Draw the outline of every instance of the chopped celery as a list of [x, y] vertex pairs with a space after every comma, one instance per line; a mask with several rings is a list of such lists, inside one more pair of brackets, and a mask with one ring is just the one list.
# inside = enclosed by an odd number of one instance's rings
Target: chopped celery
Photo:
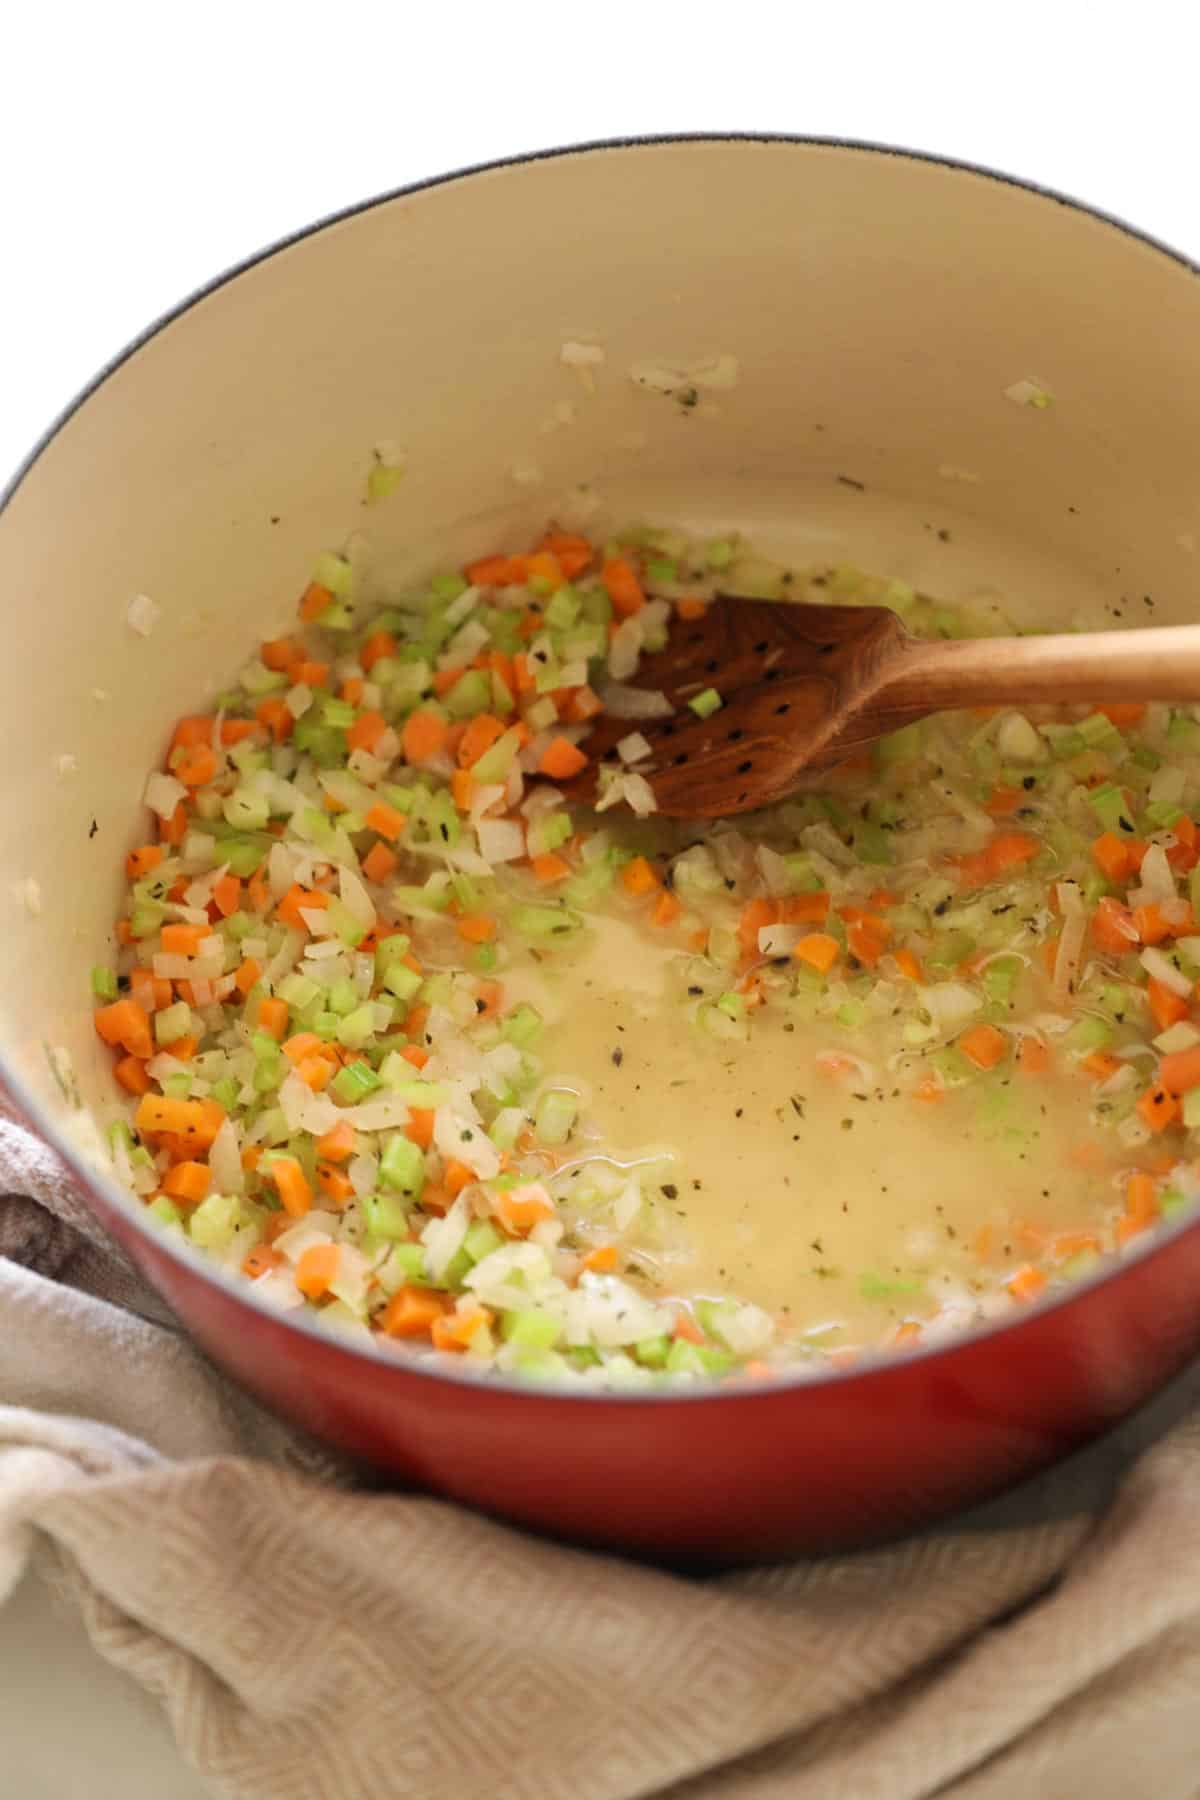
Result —
[[353, 1062], [341, 1069], [331, 1084], [332, 1091], [344, 1104], [355, 1104], [364, 1099], [380, 1085], [380, 1078], [368, 1064], [363, 1062]]
[[387, 1240], [402, 1240], [407, 1238], [409, 1230], [409, 1218], [406, 1208], [396, 1193], [375, 1193], [363, 1197], [361, 1203], [369, 1231], [376, 1238]]
[[533, 1307], [506, 1312], [502, 1315], [501, 1334], [505, 1341], [521, 1348], [535, 1350], [550, 1350], [558, 1341], [563, 1331], [563, 1322], [557, 1315], [542, 1308]]
[[1183, 1096], [1182, 1105], [1182, 1116], [1184, 1126], [1190, 1130], [1200, 1127], [1200, 1088], [1194, 1088]]
[[862, 862], [873, 865], [890, 864], [893, 860], [893, 851], [889, 836], [879, 824], [863, 819], [855, 823], [853, 834], [854, 849]]
[[1133, 821], [1128, 815], [1126, 799], [1123, 791], [1112, 783], [1108, 783], [1091, 791], [1088, 796], [1089, 803], [1104, 829], [1132, 835], [1134, 828]]
[[553, 906], [530, 904], [522, 904], [513, 907], [510, 917], [512, 927], [522, 936], [536, 940], [569, 933], [578, 929], [583, 921], [579, 914], [563, 906]]
[[707, 719], [720, 710], [723, 704], [722, 697], [715, 688], [709, 687], [689, 700], [688, 704], [691, 710], [701, 719]]
[[384, 1151], [379, 1168], [379, 1180], [384, 1186], [401, 1192], [412, 1198], [419, 1196], [425, 1182], [425, 1159], [423, 1151], [413, 1142], [400, 1132], [391, 1137]]
[[1106, 1020], [1089, 1016], [1078, 1020], [1065, 1035], [1063, 1039], [1064, 1047], [1074, 1056], [1083, 1057], [1106, 1047], [1112, 1042], [1113, 1028]]
[[501, 1036], [521, 1050], [529, 1049], [537, 1040], [543, 1028], [542, 1018], [534, 1008], [526, 1003], [521, 1003], [505, 1018], [501, 1026]]
[[398, 960], [393, 960], [385, 969], [382, 976], [383, 985], [399, 1000], [403, 1002], [412, 1000], [422, 985], [422, 976]]
[[926, 1284], [918, 1277], [887, 1276], [869, 1271], [861, 1274], [858, 1283], [858, 1289], [861, 1297], [868, 1300], [884, 1301], [923, 1294]]
[[502, 1232], [487, 1219], [476, 1219], [468, 1229], [464, 1241], [464, 1247], [473, 1262], [477, 1262], [501, 1247], [508, 1241]]
[[163, 1225], [182, 1225], [183, 1216], [180, 1210], [166, 1194], [157, 1194], [146, 1209], [148, 1214], [156, 1219]]
[[225, 1250], [232, 1244], [239, 1225], [243, 1222], [243, 1208], [239, 1197], [215, 1193], [207, 1196], [192, 1212], [189, 1223], [189, 1235], [193, 1241], [210, 1250]]
[[457, 683], [445, 695], [443, 701], [447, 711], [453, 718], [464, 719], [487, 709], [490, 699], [490, 686], [488, 678], [483, 671], [469, 670], [461, 676]]
[[118, 989], [118, 980], [114, 970], [105, 966], [94, 966], [91, 971], [91, 988], [94, 995], [101, 1000], [111, 1001], [117, 999]]
[[337, 1029], [337, 1040], [345, 1047], [351, 1049], [362, 1049], [374, 1035], [376, 1028], [374, 1004], [367, 1000], [342, 1018]]
[[552, 1146], [561, 1145], [567, 1141], [574, 1126], [578, 1110], [578, 1098], [575, 1094], [560, 1090], [551, 1090], [541, 1097], [535, 1115], [535, 1131], [543, 1143]]
[[313, 568], [313, 581], [319, 586], [326, 588], [337, 599], [345, 599], [350, 596], [353, 586], [353, 569], [345, 557], [327, 551], [319, 554]]

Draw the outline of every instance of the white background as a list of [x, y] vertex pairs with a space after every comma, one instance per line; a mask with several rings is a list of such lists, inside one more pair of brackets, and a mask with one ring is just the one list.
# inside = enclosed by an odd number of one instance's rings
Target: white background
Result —
[[[955, 0], [854, 4], [854, 0], [740, 0], [725, 9], [665, 0], [488, 4], [488, 0], [390, 0], [389, 5], [260, 0], [90, 5], [10, 2], [0, 47], [4, 278], [0, 284], [0, 482], [79, 387], [139, 329], [221, 269], [322, 214], [425, 175], [537, 147], [623, 134], [702, 129], [772, 130], [871, 139], [987, 163], [1100, 205], [1200, 258], [1200, 48], [1192, 0], [1113, 5], [1107, 0]], [[177, 1763], [152, 1702], [89, 1656], [77, 1627], [55, 1620], [30, 1584], [0, 1618], [0, 1698], [7, 1773], [25, 1800], [185, 1800], [201, 1791]], [[563, 255], [587, 221], [564, 229]]]

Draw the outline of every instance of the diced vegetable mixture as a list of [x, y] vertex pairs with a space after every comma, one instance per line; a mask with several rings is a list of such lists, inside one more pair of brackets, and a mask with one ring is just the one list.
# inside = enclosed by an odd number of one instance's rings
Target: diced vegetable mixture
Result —
[[[114, 962], [93, 970], [94, 1018], [129, 1104], [109, 1134], [116, 1168], [153, 1218], [252, 1282], [257, 1295], [363, 1341], [527, 1378], [623, 1388], [816, 1371], [882, 1346], [913, 1347], [1063, 1288], [1197, 1198], [1200, 712], [1131, 702], [1090, 711], [957, 713], [904, 729], [788, 803], [702, 831], [656, 817], [639, 722], [663, 715], [664, 699], [635, 686], [639, 658], [722, 589], [773, 598], [885, 602], [926, 635], [967, 635], [995, 624], [851, 569], [785, 571], [738, 543], [639, 527], [604, 545], [552, 528], [532, 550], [491, 555], [368, 612], [346, 558], [322, 555], [291, 634], [263, 643], [211, 712], [180, 720], [145, 796], [152, 828], [130, 853]], [[559, 786], [587, 765], [589, 725], [605, 709], [630, 722], [597, 813], [569, 808]], [[719, 679], [690, 703], [704, 717], [723, 705]]]

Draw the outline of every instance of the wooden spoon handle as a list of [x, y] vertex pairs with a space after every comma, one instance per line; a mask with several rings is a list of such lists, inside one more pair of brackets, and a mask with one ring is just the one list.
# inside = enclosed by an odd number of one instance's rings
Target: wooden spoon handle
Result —
[[1080, 703], [1120, 700], [1200, 701], [1200, 624], [1161, 628], [1001, 639], [973, 639], [936, 643], [912, 641], [884, 674], [876, 697], [891, 710], [919, 715], [936, 709], [995, 704]]

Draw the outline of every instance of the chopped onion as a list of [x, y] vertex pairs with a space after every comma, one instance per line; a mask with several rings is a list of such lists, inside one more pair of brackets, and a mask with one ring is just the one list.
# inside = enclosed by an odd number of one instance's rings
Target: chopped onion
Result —
[[759, 929], [757, 942], [760, 953], [768, 957], [788, 956], [804, 935], [806, 928], [802, 925], [781, 923], [764, 926]]
[[171, 819], [181, 801], [188, 796], [188, 788], [173, 776], [157, 771], [148, 776], [144, 792], [144, 803], [164, 821]]
[[1181, 998], [1190, 998], [1193, 991], [1193, 982], [1178, 969], [1162, 951], [1152, 946], [1142, 950], [1139, 961], [1149, 974]]
[[341, 901], [355, 923], [368, 932], [374, 929], [377, 917], [375, 905], [359, 875], [352, 869], [346, 866], [339, 866], [338, 872]]
[[227, 1117], [223, 1121], [214, 1138], [209, 1153], [209, 1164], [217, 1191], [224, 1194], [241, 1195], [245, 1190], [245, 1174], [241, 1159], [237, 1131], [231, 1119]]
[[480, 853], [488, 864], [512, 862], [523, 857], [526, 850], [524, 829], [517, 821], [481, 819], [476, 827]]
[[662, 690], [646, 690], [614, 683], [601, 686], [598, 696], [606, 713], [618, 719], [648, 720], [671, 717], [675, 709]]
[[617, 742], [616, 749], [619, 759], [628, 766], [644, 760], [652, 755], [652, 746], [641, 732], [631, 732]]
[[1151, 843], [1142, 860], [1140, 872], [1140, 888], [1133, 897], [1135, 905], [1161, 903], [1175, 899], [1177, 892], [1175, 878], [1162, 843]]

